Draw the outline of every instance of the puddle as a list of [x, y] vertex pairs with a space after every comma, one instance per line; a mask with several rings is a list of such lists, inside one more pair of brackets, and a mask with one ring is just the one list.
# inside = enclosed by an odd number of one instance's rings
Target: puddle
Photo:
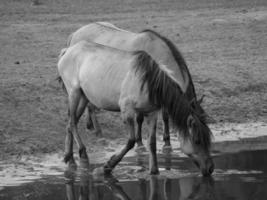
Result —
[[44, 176], [51, 175], [56, 176], [62, 174], [66, 165], [62, 161], [62, 154], [54, 154], [52, 155], [48, 155], [37, 157], [23, 157], [17, 161], [12, 160], [8, 161], [0, 161], [0, 191], [2, 186], [15, 186], [34, 181], [34, 180], [42, 178]]
[[44, 199], [71, 200], [78, 199], [103, 200], [179, 200], [189, 199], [208, 200], [250, 200], [254, 199], [261, 200], [266, 200], [267, 196], [267, 150], [259, 150], [255, 151], [245, 151], [236, 153], [224, 154], [215, 156], [214, 159], [216, 166], [216, 170], [211, 178], [202, 178], [199, 173], [189, 159], [175, 156], [170, 156], [159, 155], [159, 164], [162, 175], [156, 176], [151, 176], [147, 175], [147, 159], [146, 155], [139, 157], [127, 157], [114, 172], [113, 177], [94, 177], [88, 171], [78, 168], [77, 172], [71, 171], [67, 171], [63, 174], [46, 176], [31, 183], [25, 183], [19, 186], [2, 187], [0, 191], [0, 199], [14, 199], [18, 200], [27, 199], [43, 200]]
[[[0, 188], [4, 186], [17, 186], [23, 183], [27, 183], [41, 178], [44, 176], [51, 175], [56, 176], [62, 174], [65, 169], [65, 164], [62, 162], [63, 152], [45, 155], [23, 156], [19, 158], [14, 157], [8, 160], [0, 161]], [[254, 123], [238, 124], [233, 123], [219, 124], [214, 124], [210, 126], [214, 135], [213, 150], [217, 154], [224, 152], [224, 153], [231, 152], [237, 152], [245, 150], [252, 150], [267, 149], [267, 124], [262, 122], [258, 122]], [[95, 146], [94, 144], [94, 151], [89, 154], [90, 161], [93, 167], [94, 167], [105, 162], [117, 151], [123, 148], [125, 141], [120, 139], [109, 141], [102, 137]], [[171, 158], [172, 163], [177, 162], [177, 165], [181, 164], [181, 159], [185, 157], [181, 152], [179, 148], [179, 140], [173, 132], [171, 135], [171, 141], [174, 152], [173, 154], [179, 156], [179, 159]], [[163, 145], [162, 136], [159, 135], [157, 141], [158, 154], [160, 154]], [[143, 170], [140, 167], [132, 166], [133, 173], [129, 173], [130, 179], [132, 174], [136, 174], [135, 171], [139, 172]], [[136, 158], [134, 150], [127, 152], [126, 156], [129, 157]], [[116, 168], [118, 172], [124, 173], [124, 168], [120, 166]], [[161, 163], [167, 163], [169, 159], [162, 159]], [[181, 174], [176, 171], [171, 171], [167, 174], [170, 175], [170, 172], [174, 174]], [[139, 162], [143, 161], [141, 157], [138, 161]], [[188, 174], [182, 173], [182, 177]], [[147, 144], [145, 140], [143, 144]], [[164, 172], [164, 168], [160, 170]], [[77, 154], [75, 154], [78, 161]], [[104, 142], [106, 145], [102, 145]], [[187, 173], [192, 173], [191, 171]]]
[[[214, 133], [213, 154], [216, 167], [214, 172], [212, 178], [202, 178], [199, 172], [191, 161], [180, 152], [178, 139], [171, 134], [174, 152], [168, 156], [161, 154], [161, 148], [163, 144], [158, 137], [158, 156], [160, 176], [150, 176], [148, 173], [148, 155], [136, 156], [134, 151], [130, 151], [122, 161], [115, 169], [113, 173], [113, 177], [96, 177], [85, 170], [79, 169], [75, 172], [69, 171], [65, 172], [65, 165], [62, 161], [63, 152], [50, 155], [46, 155], [29, 157], [23, 157], [18, 160], [14, 160], [0, 161], [0, 200], [16, 199], [17, 200], [32, 199], [41, 200], [45, 199], [70, 200], [79, 199], [102, 200], [115, 200], [119, 199], [124, 200], [169, 200], [200, 199], [207, 200], [212, 199], [231, 200], [235, 199], [240, 200], [267, 200], [267, 125], [263, 123], [256, 123], [252, 124], [229, 124], [221, 125], [216, 124], [211, 127]], [[98, 167], [112, 155], [116, 149], [121, 149], [123, 142], [119, 142], [115, 140], [108, 144], [107, 148], [113, 151], [108, 151], [100, 146], [100, 149], [89, 155], [91, 164], [91, 169]]]

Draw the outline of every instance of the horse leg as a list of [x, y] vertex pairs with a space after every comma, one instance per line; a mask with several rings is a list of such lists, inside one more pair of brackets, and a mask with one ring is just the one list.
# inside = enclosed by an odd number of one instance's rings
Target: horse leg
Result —
[[[68, 125], [66, 130], [65, 145], [65, 151], [64, 162], [67, 163], [68, 163], [68, 167], [71, 169], [72, 168], [76, 168], [77, 165], [76, 165], [73, 155], [73, 137], [72, 133], [69, 129], [69, 125]], [[68, 112], [69, 114], [69, 111]]]
[[[80, 99], [79, 102], [78, 106], [76, 110], [76, 117], [77, 123], [84, 112], [86, 108], [87, 103], [88, 105], [88, 99], [84, 96], [86, 95], [82, 94]], [[80, 159], [80, 163], [79, 163], [80, 165], [79, 166], [83, 169], [87, 169], [89, 167], [88, 163], [88, 159]]]
[[94, 126], [92, 120], [91, 113], [89, 105], [87, 105], [87, 116], [86, 120], [87, 124], [87, 129], [89, 130], [93, 130], [94, 128]]
[[128, 151], [134, 147], [135, 143], [135, 125], [134, 127], [135, 119], [135, 112], [132, 106], [132, 103], [128, 102], [124, 100], [120, 105], [121, 109], [121, 113], [123, 121], [130, 135], [129, 139], [128, 139], [127, 143], [123, 149], [117, 154], [113, 155], [110, 159], [104, 166], [104, 173], [107, 174], [111, 173], [112, 169], [117, 165]]
[[79, 118], [82, 114], [85, 108], [87, 103], [86, 98], [82, 92], [80, 88], [79, 89], [75, 89], [70, 92], [69, 97], [69, 113], [70, 113], [68, 129], [73, 135], [78, 146], [79, 150], [79, 154], [80, 158], [83, 158], [88, 160], [88, 157], [86, 153], [86, 149], [78, 133], [77, 126], [79, 119]]
[[139, 113], [138, 113], [136, 117], [137, 124], [138, 126], [137, 125], [137, 130], [135, 138], [137, 146], [135, 150], [136, 152], [140, 154], [144, 152], [146, 152], [146, 148], [144, 146], [142, 142], [142, 124], [144, 120], [144, 118], [143, 114]]
[[81, 94], [81, 97], [80, 97], [78, 105], [76, 111], [76, 116], [77, 124], [80, 118], [84, 112], [87, 104], [88, 104], [88, 101], [84, 94]]
[[162, 150], [162, 152], [167, 154], [168, 153], [172, 152], [172, 148], [171, 146], [170, 139], [169, 122], [169, 117], [167, 111], [164, 109], [162, 109], [162, 116], [164, 124], [164, 129], [163, 138], [164, 144]]
[[[65, 142], [65, 156], [64, 160], [67, 164], [68, 161], [69, 168], [76, 168], [77, 165], [76, 164], [73, 155], [73, 135], [70, 129], [70, 124], [69, 126], [68, 124], [66, 132], [67, 131]], [[76, 112], [76, 114], [77, 123], [83, 113], [86, 105], [88, 101], [84, 96], [81, 98], [80, 98]], [[68, 115], [70, 119], [70, 109], [68, 109]]]
[[[66, 129], [65, 145], [65, 149], [64, 162], [67, 163], [68, 163], [68, 168], [71, 169], [76, 169], [77, 165], [74, 159], [73, 154], [73, 135], [70, 129], [70, 123], [68, 122]], [[68, 117], [70, 120], [70, 110], [68, 107]]]
[[149, 159], [149, 166], [150, 174], [159, 174], [158, 166], [157, 162], [156, 145], [156, 137], [157, 119], [157, 112], [155, 112], [150, 114], [149, 114], [147, 118], [148, 124], [150, 128], [149, 138], [148, 142], [149, 152], [150, 150]]
[[66, 188], [66, 199], [69, 200], [73, 200], [77, 199], [75, 197], [75, 193], [74, 186], [75, 178], [74, 176], [68, 177], [65, 176], [65, 180], [69, 180], [65, 182]]
[[100, 127], [99, 123], [97, 119], [96, 112], [96, 107], [92, 104], [89, 102], [87, 106], [88, 111], [88, 115], [87, 128], [92, 122], [92, 127], [95, 129], [94, 132], [96, 136], [101, 137], [102, 135], [102, 131]]
[[165, 176], [163, 183], [163, 195], [165, 200], [171, 199], [171, 198], [172, 190], [171, 192], [172, 186], [171, 188], [171, 183], [170, 179], [169, 179], [166, 177]]
[[159, 192], [158, 193], [159, 189], [158, 177], [156, 176], [150, 176], [149, 186], [150, 192], [149, 198], [147, 199], [152, 200], [159, 199], [160, 197], [158, 196]]

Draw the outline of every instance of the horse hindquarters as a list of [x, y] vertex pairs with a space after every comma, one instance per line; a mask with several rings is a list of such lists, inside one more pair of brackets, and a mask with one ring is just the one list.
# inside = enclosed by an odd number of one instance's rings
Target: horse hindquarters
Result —
[[79, 148], [80, 157], [84, 158], [88, 160], [87, 154], [86, 153], [86, 149], [78, 133], [77, 129], [77, 125], [80, 118], [88, 102], [87, 98], [84, 95], [79, 85], [77, 73], [77, 67], [72, 53], [68, 49], [66, 53], [60, 58], [58, 65], [58, 70], [60, 75], [68, 94], [68, 108], [69, 118], [66, 130], [65, 153], [65, 159], [64, 157], [65, 162], [69, 162], [69, 165], [73, 161], [74, 163], [73, 154], [73, 136]]
[[[69, 121], [67, 127], [67, 134], [69, 134], [71, 133], [74, 137], [79, 149], [79, 153], [80, 157], [85, 159], [88, 160], [88, 157], [86, 153], [86, 149], [78, 133], [77, 126], [80, 118], [83, 113], [88, 102], [88, 101], [82, 92], [81, 89], [73, 89], [72, 91], [71, 89], [68, 97], [69, 113]], [[69, 148], [70, 150], [70, 147], [64, 147], [67, 149]], [[66, 154], [67, 156], [69, 152], [65, 152]], [[69, 160], [64, 160], [67, 161]]]

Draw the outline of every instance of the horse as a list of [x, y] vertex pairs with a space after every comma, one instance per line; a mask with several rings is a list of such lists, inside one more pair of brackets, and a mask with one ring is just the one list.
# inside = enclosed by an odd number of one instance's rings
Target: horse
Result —
[[200, 113], [182, 91], [180, 85], [176, 82], [172, 71], [165, 66], [157, 63], [149, 54], [144, 51], [137, 51], [129, 52], [86, 41], [81, 41], [65, 50], [58, 62], [58, 74], [63, 83], [68, 95], [68, 106], [69, 120], [67, 126], [65, 148], [65, 163], [74, 162], [73, 153], [73, 136], [78, 146], [80, 158], [88, 159], [86, 152], [86, 148], [78, 134], [77, 126], [78, 122], [88, 103], [89, 102], [99, 108], [109, 111], [120, 112], [123, 121], [129, 134], [128, 141], [122, 150], [118, 153], [112, 156], [102, 169], [104, 174], [110, 174], [114, 168], [121, 160], [128, 151], [133, 148], [136, 142], [135, 137], [135, 117], [140, 114], [147, 118], [148, 124], [150, 129], [148, 138], [149, 160], [149, 170], [150, 174], [159, 174], [157, 162], [156, 147], [156, 132], [158, 112], [162, 109], [166, 109], [174, 126], [179, 130], [178, 133], [181, 140], [180, 146], [182, 151], [193, 159], [205, 177], [213, 172], [214, 166], [213, 161], [210, 155], [211, 137], [211, 131], [207, 125], [205, 116]]
[[[198, 101], [192, 79], [185, 61], [180, 52], [170, 40], [154, 31], [150, 30], [145, 30], [139, 33], [132, 32], [121, 29], [110, 23], [106, 22], [95, 22], [82, 27], [70, 35], [68, 39], [67, 45], [71, 46], [82, 40], [91, 41], [104, 45], [128, 51], [144, 50], [157, 62], [165, 65], [167, 69], [171, 70], [173, 74], [173, 77], [180, 86], [182, 91], [190, 101]], [[164, 140], [163, 152], [169, 152], [172, 150], [170, 141], [169, 124], [169, 119], [167, 111], [163, 107], [162, 112], [162, 117], [164, 124], [163, 142]], [[87, 126], [88, 128], [95, 127], [95, 131], [97, 135], [101, 135], [102, 133], [94, 111], [94, 106], [89, 104], [88, 109], [88, 115]], [[136, 137], [137, 146], [136, 151], [141, 152], [145, 150], [142, 141], [142, 136], [141, 132], [144, 115], [137, 115], [136, 120], [138, 125]], [[195, 106], [200, 105], [203, 98], [197, 103], [195, 103]], [[199, 106], [200, 112], [204, 114], [204, 110]]]

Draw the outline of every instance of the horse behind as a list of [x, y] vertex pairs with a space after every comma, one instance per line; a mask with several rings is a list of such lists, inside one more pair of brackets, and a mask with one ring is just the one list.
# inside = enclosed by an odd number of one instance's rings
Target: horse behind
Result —
[[[82, 40], [94, 42], [107, 46], [127, 51], [133, 51], [142, 50], [147, 52], [157, 63], [161, 63], [161, 65], [165, 65], [166, 69], [171, 70], [173, 79], [179, 84], [181, 89], [190, 101], [196, 101], [197, 99], [191, 76], [182, 55], [172, 42], [165, 37], [152, 30], [147, 30], [137, 33], [121, 29], [110, 23], [106, 22], [96, 22], [83, 26], [70, 35], [68, 39], [68, 46], [71, 46]], [[166, 110], [162, 109], [162, 118], [164, 123], [163, 142], [164, 140], [163, 152], [167, 152], [171, 151], [169, 128], [169, 117]], [[88, 109], [88, 121], [87, 126], [90, 130], [94, 126], [96, 135], [101, 135], [102, 132], [94, 111], [94, 106], [89, 104]], [[144, 118], [142, 115], [137, 115], [136, 119], [137, 123], [136, 141], [137, 145], [136, 151], [141, 152], [145, 150], [142, 141], [141, 129]]]
[[141, 114], [147, 118], [148, 124], [150, 129], [149, 134], [149, 170], [151, 174], [159, 174], [158, 170], [156, 150], [156, 136], [157, 114], [160, 109], [166, 109], [172, 119], [174, 126], [179, 129], [179, 134], [182, 138], [181, 147], [186, 153], [193, 158], [201, 170], [203, 175], [210, 175], [213, 171], [213, 162], [210, 156], [210, 130], [206, 124], [205, 119], [195, 111], [177, 83], [173, 79], [170, 71], [163, 66], [160, 67], [146, 52], [142, 51], [127, 52], [98, 44], [82, 41], [67, 49], [58, 62], [58, 71], [66, 89], [68, 94], [69, 121], [67, 127], [66, 143], [65, 148], [66, 153], [65, 160], [73, 162], [73, 135], [77, 143], [81, 158], [87, 158], [86, 149], [79, 136], [77, 129], [78, 122], [88, 102], [102, 109], [110, 111], [120, 112], [123, 121], [129, 134], [129, 138], [126, 145], [119, 153], [112, 156], [108, 162], [104, 165], [103, 172], [108, 174], [116, 166], [128, 151], [134, 147], [135, 142], [135, 116]]

